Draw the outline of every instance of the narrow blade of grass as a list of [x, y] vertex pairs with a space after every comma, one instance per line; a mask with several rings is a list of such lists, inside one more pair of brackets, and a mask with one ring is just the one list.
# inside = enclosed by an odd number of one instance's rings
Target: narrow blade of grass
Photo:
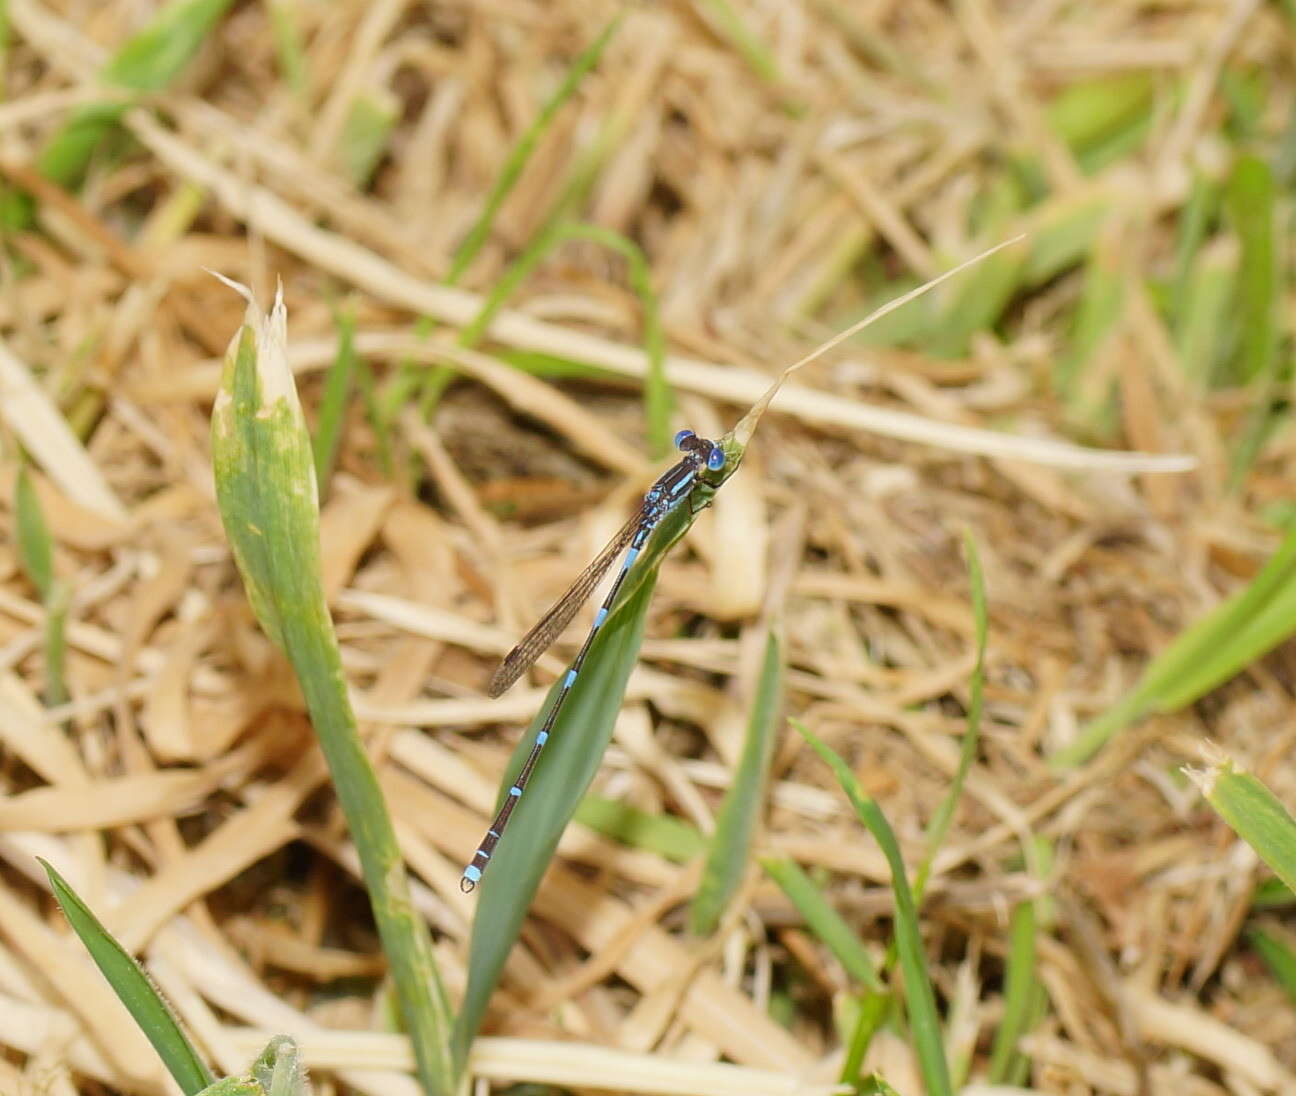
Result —
[[[503, 965], [519, 931], [527, 909], [563, 831], [594, 776], [611, 735], [638, 652], [647, 607], [662, 558], [685, 533], [716, 490], [739, 466], [745, 446], [730, 433], [717, 441], [726, 454], [726, 464], [711, 486], [701, 481], [693, 488], [692, 506], [679, 506], [664, 518], [627, 576], [615, 605], [594, 640], [525, 793], [520, 799], [507, 834], [497, 847], [480, 886], [469, 951], [467, 985], [453, 1035], [453, 1055], [457, 1068], [462, 1068]], [[561, 684], [556, 681], [503, 771], [499, 794], [504, 795], [527, 753]]]
[[212, 415], [212, 452], [220, 514], [250, 601], [262, 627], [291, 662], [352, 835], [417, 1062], [421, 1083], [427, 1093], [449, 1094], [456, 1086], [449, 1049], [449, 1007], [433, 957], [426, 923], [414, 908], [399, 846], [370, 760], [359, 734], [321, 581], [318, 507], [312, 451], [287, 359], [285, 310], [280, 299], [267, 317], [249, 300], [246, 323], [232, 343]]
[[1235, 770], [1231, 760], [1221, 759], [1205, 772], [1186, 770], [1197, 783], [1208, 803], [1233, 830], [1254, 849], [1260, 857], [1288, 887], [1296, 890], [1296, 820], [1266, 786], [1251, 774]]
[[1104, 427], [1103, 417], [1110, 415], [1112, 407], [1110, 386], [1095, 388], [1086, 375], [1087, 368], [1104, 350], [1121, 323], [1128, 291], [1122, 234], [1109, 228], [1097, 240], [1086, 267], [1081, 295], [1072, 328], [1068, 352], [1060, 358], [1055, 371], [1055, 382], [1067, 405], [1069, 418], [1091, 429]]
[[725, 908], [736, 891], [748, 866], [752, 842], [757, 828], [778, 729], [782, 698], [783, 664], [781, 646], [777, 634], [770, 630], [753, 701], [743, 749], [731, 786], [722, 803], [699, 887], [690, 908], [689, 927], [694, 935], [708, 935], [715, 932]]
[[1256, 579], [1178, 635], [1146, 668], [1138, 684], [1123, 700], [1086, 726], [1072, 743], [1055, 754], [1050, 762], [1058, 768], [1081, 764], [1126, 726], [1148, 713], [1173, 711], [1192, 702], [1245, 667], [1296, 631], [1296, 530], [1292, 530]]
[[693, 826], [673, 816], [649, 813], [622, 801], [588, 794], [581, 801], [574, 815], [576, 820], [605, 836], [637, 849], [652, 852], [676, 863], [686, 863], [705, 852], [706, 843], [702, 834]]
[[[131, 38], [106, 65], [99, 75], [105, 85], [141, 92], [162, 90], [180, 74], [210, 34], [216, 23], [231, 5], [233, 0], [178, 0], [162, 9], [149, 25]], [[45, 147], [38, 158], [38, 169], [43, 175], [67, 189], [74, 189], [80, 182], [100, 141], [116, 124], [131, 104], [125, 101], [90, 105], [77, 111]]]
[[1279, 984], [1296, 1005], [1296, 953], [1285, 940], [1262, 929], [1253, 929], [1246, 934], [1247, 941], [1261, 958]]
[[727, 40], [744, 59], [751, 69], [764, 81], [774, 83], [780, 79], [776, 60], [772, 52], [747, 25], [738, 12], [727, 0], [699, 0], [697, 7], [720, 36]]
[[1036, 920], [1034, 903], [1027, 901], [1017, 905], [1012, 916], [1009, 954], [1006, 969], [1003, 1016], [995, 1035], [988, 1075], [991, 1084], [1014, 1084], [1022, 1080], [1030, 1062], [1018, 1049], [1018, 1043], [1033, 1023], [1038, 989], [1035, 942]]
[[[494, 851], [490, 867], [479, 887], [468, 960], [468, 981], [455, 1029], [453, 1045], [456, 1063], [465, 1062], [495, 984], [562, 833], [598, 769], [621, 706], [625, 685], [636, 661], [655, 576], [649, 576], [608, 617], [590, 649], [581, 672], [569, 694], [525, 794], [520, 798], [507, 834]], [[503, 795], [533, 742], [562, 682], [554, 684], [504, 771]]]
[[297, 96], [302, 97], [308, 89], [307, 59], [300, 28], [293, 5], [282, 0], [274, 0], [268, 6], [268, 14], [279, 68], [285, 80]]
[[336, 161], [353, 184], [359, 188], [366, 187], [386, 151], [388, 141], [400, 115], [399, 105], [391, 93], [375, 90], [357, 95], [350, 104], [335, 154]]
[[1232, 483], [1236, 488], [1258, 452], [1270, 422], [1273, 378], [1278, 342], [1278, 315], [1282, 289], [1278, 276], [1275, 239], [1275, 187], [1271, 167], [1257, 156], [1241, 156], [1225, 187], [1225, 207], [1240, 244], [1237, 308], [1242, 338], [1233, 371], [1237, 381], [1257, 384], [1255, 403], [1244, 424], [1232, 464]]
[[337, 354], [327, 373], [319, 409], [317, 427], [312, 442], [314, 465], [320, 500], [326, 499], [339, 447], [346, 409], [356, 368], [357, 358], [354, 348], [355, 321], [353, 312], [346, 310], [339, 313], [336, 320], [339, 344]]
[[988, 616], [984, 584], [984, 576], [976, 546], [969, 532], [964, 532], [964, 547], [969, 571], [975, 630], [976, 658], [969, 685], [969, 704], [966, 729], [961, 742], [959, 764], [949, 790], [928, 825], [926, 854], [915, 875], [913, 888], [916, 904], [921, 904], [934, 860], [946, 836], [979, 744], [985, 673], [984, 663], [988, 629]]
[[462, 330], [459, 342], [469, 347], [480, 341], [499, 311], [522, 283], [549, 253], [566, 241], [576, 239], [592, 241], [623, 256], [627, 263], [629, 282], [640, 298], [644, 315], [644, 343], [648, 364], [644, 385], [645, 413], [650, 449], [654, 457], [661, 457], [670, 450], [673, 400], [665, 375], [665, 340], [647, 258], [633, 242], [612, 231], [595, 226], [560, 223], [539, 234], [494, 285], [474, 320]]
[[1232, 239], [1221, 238], [1204, 247], [1186, 276], [1176, 308], [1178, 316], [1175, 332], [1175, 345], [1185, 374], [1202, 390], [1212, 387], [1217, 379], [1234, 299], [1237, 291], [1237, 249]]
[[1138, 71], [1074, 84], [1062, 91], [1049, 106], [1046, 116], [1053, 131], [1067, 142], [1085, 172], [1093, 172], [1120, 155], [1126, 154], [1146, 130], [1151, 118], [1155, 87], [1152, 76], [1148, 72]]
[[948, 1065], [945, 1055], [934, 993], [928, 974], [916, 908], [899, 847], [894, 834], [876, 802], [865, 795], [855, 775], [838, 755], [798, 721], [792, 720], [792, 724], [833, 771], [862, 824], [872, 833], [887, 859], [892, 875], [892, 888], [896, 905], [895, 924], [896, 943], [905, 991], [906, 1006], [921, 1073], [929, 1096], [950, 1096], [952, 1089]]
[[541, 138], [552, 123], [558, 111], [575, 93], [586, 76], [597, 64], [624, 17], [619, 13], [577, 58], [558, 87], [542, 107], [535, 120], [514, 146], [502, 167], [479, 216], [455, 253], [447, 279], [450, 284], [456, 284], [488, 238], [501, 206], [516, 184]]
[[879, 994], [886, 992], [873, 962], [859, 937], [829, 903], [820, 890], [799, 865], [791, 859], [762, 859], [762, 867], [776, 882], [804, 919], [807, 927], [829, 950], [838, 960], [851, 978]]
[[840, 1083], [850, 1086], [853, 1091], [863, 1092], [859, 1075], [872, 1040], [880, 1029], [894, 1003], [892, 995], [886, 991], [874, 991], [865, 995], [856, 1015], [856, 1020], [846, 1047], [846, 1052], [839, 1078]]
[[184, 1033], [175, 1017], [138, 963], [111, 935], [51, 864], [42, 859], [40, 863], [46, 872], [54, 894], [65, 916], [107, 981], [163, 1061], [168, 1071], [185, 1094], [194, 1094], [212, 1084], [214, 1077]]
[[18, 471], [15, 489], [15, 506], [16, 528], [19, 556], [24, 571], [43, 602], [47, 599], [53, 586], [53, 542], [27, 468], [24, 464]]

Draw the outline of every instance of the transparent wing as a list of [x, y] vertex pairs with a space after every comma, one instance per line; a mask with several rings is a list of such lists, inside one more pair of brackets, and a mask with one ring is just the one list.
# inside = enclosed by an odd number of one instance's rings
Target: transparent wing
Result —
[[563, 595], [540, 619], [503, 660], [490, 680], [487, 691], [491, 697], [497, 697], [509, 688], [552, 644], [568, 625], [611, 566], [626, 548], [644, 520], [643, 506], [638, 510], [578, 577]]

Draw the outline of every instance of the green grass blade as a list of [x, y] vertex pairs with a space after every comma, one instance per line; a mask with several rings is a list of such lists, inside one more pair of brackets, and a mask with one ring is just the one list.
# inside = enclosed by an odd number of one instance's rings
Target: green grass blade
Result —
[[780, 78], [777, 63], [772, 52], [747, 25], [738, 12], [727, 0], [699, 0], [697, 7], [718, 34], [729, 42], [759, 78], [770, 83], [776, 83]]
[[355, 320], [353, 312], [346, 310], [336, 316], [339, 343], [337, 353], [327, 373], [319, 409], [317, 427], [312, 442], [315, 472], [320, 500], [326, 498], [340, 443], [345, 414], [357, 365], [357, 357], [354, 347]]
[[172, 1077], [185, 1094], [194, 1094], [213, 1083], [214, 1078], [181, 1028], [178, 1021], [138, 963], [109, 933], [51, 864], [41, 859], [56, 899], [73, 929], [110, 985], [161, 1058]]
[[879, 994], [886, 992], [874, 964], [858, 935], [833, 908], [813, 881], [796, 862], [790, 859], [770, 859], [761, 860], [762, 867], [771, 876], [804, 919], [807, 927], [829, 950], [838, 960], [851, 978]]
[[1214, 765], [1205, 773], [1190, 772], [1210, 805], [1231, 828], [1256, 851], [1261, 858], [1289, 888], [1296, 890], [1296, 821], [1280, 801], [1253, 775], [1235, 770], [1231, 761], [1224, 760]]
[[1189, 271], [1180, 291], [1182, 297], [1176, 307], [1178, 319], [1175, 331], [1175, 344], [1185, 375], [1203, 390], [1212, 387], [1216, 381], [1237, 288], [1237, 250], [1232, 240], [1221, 238], [1204, 247]]
[[300, 28], [293, 5], [282, 0], [273, 0], [268, 6], [268, 13], [279, 69], [296, 96], [303, 97], [308, 90], [307, 59]]
[[969, 532], [964, 533], [964, 545], [969, 571], [975, 630], [976, 658], [969, 686], [969, 704], [966, 729], [962, 738], [959, 763], [949, 790], [928, 825], [926, 854], [915, 875], [913, 889], [916, 903], [921, 904], [934, 860], [946, 836], [979, 744], [985, 673], [984, 663], [988, 629], [988, 616], [983, 573], [976, 545]]
[[871, 1075], [862, 1091], [866, 1094], [873, 1093], [877, 1096], [900, 1096], [896, 1089], [892, 1086], [879, 1074], [875, 1073]]
[[651, 852], [676, 863], [686, 863], [701, 855], [706, 849], [705, 838], [695, 827], [673, 816], [650, 813], [625, 802], [588, 794], [581, 801], [574, 815], [575, 819], [604, 836], [641, 850]]
[[287, 359], [285, 311], [280, 300], [267, 318], [249, 302], [247, 322], [231, 344], [212, 416], [212, 452], [220, 514], [250, 601], [262, 627], [291, 661], [358, 853], [376, 921], [414, 1049], [422, 1085], [427, 1093], [449, 1094], [455, 1086], [449, 1050], [449, 1008], [432, 955], [427, 925], [413, 907], [400, 849], [372, 766], [359, 734], [321, 581], [318, 508], [313, 455]]
[[[527, 908], [561, 834], [598, 767], [624, 695], [625, 684], [637, 655], [647, 603], [663, 556], [680, 540], [719, 487], [739, 467], [746, 445], [731, 432], [716, 441], [726, 454], [726, 466], [709, 481], [701, 480], [694, 486], [689, 505], [676, 506], [661, 522], [625, 580], [616, 603], [592, 645], [525, 794], [521, 797], [506, 837], [498, 844], [481, 884], [469, 955], [467, 988], [454, 1031], [453, 1052], [457, 1065], [465, 1062], [500, 971], [518, 933]], [[500, 783], [502, 795], [527, 753], [559, 685], [557, 681], [510, 760]]]
[[[1102, 349], [1122, 318], [1127, 291], [1122, 265], [1121, 241], [1101, 238], [1095, 246], [1086, 269], [1083, 287], [1070, 339], [1069, 350], [1060, 360], [1056, 372], [1056, 384], [1071, 405], [1080, 398], [1085, 386], [1080, 382], [1086, 367]], [[1081, 415], [1093, 415], [1095, 408], [1080, 408]]]
[[849, 1085], [855, 1091], [862, 1091], [859, 1081], [863, 1063], [872, 1040], [880, 1029], [895, 1001], [889, 992], [869, 992], [860, 1004], [847, 1046], [839, 1079], [840, 1084]]
[[335, 157], [342, 170], [355, 186], [363, 188], [368, 185], [379, 163], [386, 152], [389, 139], [400, 115], [400, 106], [391, 92], [370, 91], [358, 95], [350, 104], [339, 139]]
[[1270, 422], [1273, 378], [1279, 335], [1278, 321], [1282, 291], [1276, 254], [1275, 227], [1275, 185], [1271, 167], [1257, 156], [1242, 156], [1236, 164], [1225, 188], [1225, 207], [1240, 244], [1237, 308], [1241, 337], [1233, 374], [1240, 383], [1258, 382], [1255, 403], [1244, 424], [1232, 464], [1232, 485], [1237, 486], [1258, 452]]
[[716, 931], [725, 908], [737, 890], [748, 867], [751, 847], [759, 821], [779, 726], [783, 695], [783, 661], [781, 643], [772, 629], [768, 635], [742, 753], [731, 786], [722, 803], [698, 890], [690, 907], [689, 928], [694, 935], [708, 935]]
[[988, 1074], [990, 1084], [1018, 1083], [1022, 1078], [1023, 1070], [1029, 1063], [1018, 1049], [1019, 1041], [1029, 1030], [1034, 1020], [1038, 987], [1036, 964], [1036, 919], [1034, 902], [1019, 903], [1012, 915], [1009, 955], [1006, 969], [1003, 1016], [995, 1035]]
[[1253, 929], [1246, 934], [1247, 941], [1261, 958], [1276, 980], [1292, 1001], [1296, 1004], [1296, 953], [1285, 940], [1262, 929]]
[[48, 600], [53, 584], [53, 540], [45, 520], [44, 515], [25, 464], [20, 467], [17, 477], [14, 503], [15, 509], [17, 544], [23, 570], [43, 601]]
[[619, 27], [624, 15], [618, 14], [605, 27], [595, 40], [582, 52], [568, 71], [564, 79], [541, 109], [535, 120], [514, 146], [502, 168], [479, 216], [455, 253], [447, 280], [449, 284], [456, 284], [488, 238], [501, 206], [516, 184], [542, 136], [552, 123], [558, 111], [575, 93], [584, 79], [599, 61], [607, 45]]
[[[527, 789], [519, 801], [506, 834], [493, 853], [490, 867], [481, 881], [468, 958], [468, 980], [453, 1039], [455, 1062], [464, 1063], [496, 982], [519, 931], [532, 898], [567, 823], [597, 771], [620, 709], [627, 680], [635, 665], [655, 576], [655, 572], [642, 578], [629, 598], [621, 600], [600, 630], [574, 683]], [[549, 693], [505, 771], [502, 792], [511, 784], [562, 683], [559, 679]]]
[[[99, 77], [105, 85], [142, 92], [162, 90], [179, 75], [212, 31], [217, 21], [231, 5], [233, 0], [178, 0], [162, 9], [150, 25], [132, 37], [105, 66]], [[41, 174], [69, 190], [78, 186], [100, 141], [111, 131], [131, 104], [124, 101], [90, 105], [74, 112], [66, 124], [43, 149], [36, 163]]]
[[1218, 212], [1220, 197], [1220, 186], [1201, 171], [1197, 171], [1194, 175], [1188, 198], [1179, 216], [1174, 268], [1169, 287], [1169, 310], [1174, 326], [1181, 326], [1187, 317], [1187, 289], [1193, 266], [1205, 242], [1212, 223]]
[[557, 223], [536, 236], [518, 258], [497, 281], [485, 298], [478, 314], [462, 331], [459, 340], [462, 345], [471, 346], [479, 342], [500, 310], [545, 257], [558, 246], [571, 239], [592, 241], [623, 256], [626, 260], [630, 283], [640, 298], [644, 314], [644, 344], [649, 364], [644, 383], [645, 412], [650, 448], [656, 458], [670, 451], [673, 400], [665, 375], [665, 340], [647, 258], [637, 245], [616, 233], [596, 226]]
[[1138, 684], [1121, 702], [1085, 727], [1073, 742], [1053, 756], [1051, 763], [1058, 768], [1081, 764], [1119, 731], [1148, 713], [1173, 711], [1201, 697], [1296, 631], [1296, 530], [1292, 530], [1255, 579], [1177, 636], [1147, 667]]
[[798, 721], [792, 720], [792, 724], [833, 771], [861, 821], [872, 834], [886, 857], [892, 873], [892, 887], [896, 905], [895, 918], [896, 944], [905, 991], [907, 1011], [921, 1073], [929, 1096], [950, 1096], [952, 1089], [948, 1065], [944, 1050], [934, 993], [928, 974], [917, 913], [900, 850], [894, 834], [876, 802], [865, 795], [855, 775], [839, 756]]

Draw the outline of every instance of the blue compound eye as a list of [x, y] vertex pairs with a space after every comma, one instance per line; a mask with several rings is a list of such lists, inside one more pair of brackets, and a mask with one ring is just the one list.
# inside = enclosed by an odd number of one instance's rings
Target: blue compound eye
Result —
[[713, 471], [720, 471], [724, 466], [726, 461], [725, 452], [718, 446], [714, 446], [707, 458], [707, 468]]
[[683, 445], [686, 440], [695, 436], [694, 430], [684, 429], [677, 433], [674, 440], [674, 444], [677, 449], [682, 449]]

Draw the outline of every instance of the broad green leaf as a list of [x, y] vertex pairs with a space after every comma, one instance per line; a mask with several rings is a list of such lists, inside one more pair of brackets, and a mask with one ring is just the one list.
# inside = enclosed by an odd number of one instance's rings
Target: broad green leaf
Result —
[[245, 324], [231, 344], [212, 416], [212, 452], [219, 509], [248, 597], [262, 627], [292, 663], [357, 852], [426, 1093], [450, 1094], [455, 1086], [449, 1049], [449, 1008], [433, 957], [426, 922], [413, 906], [401, 853], [371, 762], [359, 735], [322, 586], [314, 458], [287, 358], [285, 310], [280, 299], [267, 317], [250, 300]]

